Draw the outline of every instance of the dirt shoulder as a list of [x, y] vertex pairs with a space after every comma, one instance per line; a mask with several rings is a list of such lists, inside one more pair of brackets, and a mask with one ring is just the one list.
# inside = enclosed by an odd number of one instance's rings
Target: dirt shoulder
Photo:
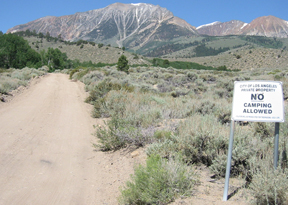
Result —
[[8, 102], [0, 104], [0, 179], [0, 204], [117, 204], [117, 196], [119, 196], [119, 189], [133, 172], [133, 167], [141, 158], [132, 158], [129, 152], [106, 153], [95, 151], [92, 145], [95, 141], [93, 125], [104, 124], [101, 120], [92, 119], [91, 114], [92, 106], [83, 102], [88, 95], [84, 91], [84, 85], [79, 82], [71, 82], [65, 74], [49, 74], [44, 77], [33, 82], [29, 89], [24, 89]]

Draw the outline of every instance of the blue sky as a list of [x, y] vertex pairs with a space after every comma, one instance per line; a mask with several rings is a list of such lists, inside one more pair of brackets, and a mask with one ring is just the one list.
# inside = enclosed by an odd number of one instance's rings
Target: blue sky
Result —
[[288, 0], [149, 0], [133, 1], [121, 0], [122, 1], [104, 0], [101, 1], [97, 0], [0, 0], [0, 30], [4, 33], [10, 28], [20, 24], [24, 24], [45, 16], [57, 16], [70, 15], [79, 12], [83, 12], [95, 9], [103, 8], [113, 3], [119, 2], [124, 3], [147, 3], [161, 6], [169, 10], [176, 16], [185, 20], [193, 26], [197, 27], [201, 25], [211, 23], [215, 21], [219, 21], [224, 22], [232, 20], [238, 20], [249, 23], [254, 19], [258, 17], [272, 15], [285, 20], [288, 21]]

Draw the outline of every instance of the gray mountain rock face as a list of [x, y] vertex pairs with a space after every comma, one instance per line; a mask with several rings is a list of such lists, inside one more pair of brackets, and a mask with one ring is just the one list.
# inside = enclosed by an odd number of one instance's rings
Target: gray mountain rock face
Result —
[[152, 40], [165, 40], [181, 36], [189, 36], [196, 35], [197, 33], [196, 29], [185, 21], [173, 15], [173, 13], [162, 7], [149, 4], [139, 3], [141, 4], [129, 4], [115, 3], [104, 8], [78, 13], [72, 15], [57, 17], [49, 16], [35, 20], [26, 24], [16, 26], [8, 30], [7, 33], [11, 32], [24, 31], [28, 29], [32, 31], [34, 30], [38, 33], [40, 32], [44, 34], [49, 32], [51, 36], [57, 36], [60, 34], [65, 40], [74, 41], [81, 39], [97, 42], [104, 42], [121, 47], [124, 46], [132, 47], [139, 46], [141, 47]]

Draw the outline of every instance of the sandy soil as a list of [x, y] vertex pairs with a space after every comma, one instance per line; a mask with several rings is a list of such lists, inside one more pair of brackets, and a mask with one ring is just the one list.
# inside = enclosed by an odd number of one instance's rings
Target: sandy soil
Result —
[[[33, 80], [28, 89], [18, 89], [17, 93], [13, 99], [8, 99], [5, 103], [0, 102], [0, 194], [0, 204], [18, 204], [81, 204], [112, 205], [117, 204], [117, 198], [119, 194], [119, 187], [123, 186], [133, 172], [133, 167], [137, 164], [145, 162], [145, 151], [141, 149], [131, 154], [131, 150], [126, 150], [110, 153], [105, 153], [95, 150], [92, 145], [97, 139], [92, 135], [95, 131], [93, 126], [103, 125], [103, 121], [91, 118], [92, 106], [83, 102], [88, 95], [85, 91], [83, 83], [70, 81], [67, 75], [61, 74], [49, 74], [44, 77]], [[201, 183], [195, 192], [195, 196], [187, 199], [179, 199], [171, 204], [246, 204], [242, 193], [234, 196], [227, 202], [222, 201], [224, 181], [213, 180], [207, 168], [198, 168]], [[242, 185], [240, 182], [231, 180], [229, 193]]]

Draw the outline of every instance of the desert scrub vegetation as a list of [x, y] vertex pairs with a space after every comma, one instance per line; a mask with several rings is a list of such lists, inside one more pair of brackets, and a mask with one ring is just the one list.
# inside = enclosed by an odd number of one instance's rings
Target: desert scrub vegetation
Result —
[[[97, 129], [95, 135], [98, 140], [96, 147], [104, 151], [110, 151], [130, 147], [135, 148], [145, 146], [148, 158], [157, 156], [158, 158], [167, 162], [176, 159], [189, 168], [199, 165], [206, 165], [215, 176], [220, 178], [225, 176], [226, 165], [229, 137], [229, 128], [232, 103], [234, 81], [255, 80], [274, 80], [275, 74], [279, 75], [283, 85], [284, 96], [287, 96], [287, 70], [276, 70], [266, 69], [234, 72], [202, 70], [185, 70], [170, 68], [140, 66], [129, 68], [129, 73], [118, 71], [116, 66], [107, 66], [100, 68], [87, 68], [84, 75], [79, 75], [75, 72], [72, 78], [80, 80], [86, 84], [86, 89], [91, 94], [86, 101], [94, 105], [93, 116], [100, 118], [107, 118], [105, 126]], [[274, 128], [274, 123], [237, 123], [234, 138], [231, 172], [232, 177], [243, 177], [247, 183], [241, 188], [252, 190], [255, 204], [283, 204], [287, 202], [286, 187], [288, 183], [287, 174], [287, 158], [286, 153], [287, 147], [288, 121], [281, 125], [279, 150], [281, 154], [277, 171], [277, 177], [273, 180], [269, 180], [274, 177], [273, 166]], [[136, 168], [131, 180], [122, 193], [121, 197], [124, 204], [163, 204], [174, 199], [163, 200], [162, 193], [156, 192], [154, 197], [162, 200], [152, 202], [152, 196], [141, 198], [141, 201], [134, 201], [140, 192], [147, 192], [140, 188], [143, 184], [136, 183], [139, 172], [147, 174], [147, 167], [141, 166], [141, 168]], [[166, 183], [164, 177], [161, 183]], [[274, 185], [281, 179], [281, 183]], [[263, 182], [267, 185], [263, 188]]]
[[263, 159], [265, 160], [258, 161], [253, 167], [250, 171], [253, 178], [249, 187], [254, 197], [253, 202], [256, 204], [288, 204], [287, 195], [287, 190], [288, 186], [287, 181], [287, 167], [282, 167], [280, 163], [280, 167], [276, 170], [275, 170], [272, 164], [272, 160]]
[[197, 183], [197, 176], [192, 168], [184, 164], [181, 160], [175, 159], [164, 159], [157, 155], [153, 155], [148, 158], [146, 162], [146, 166], [140, 165], [135, 168], [135, 173], [131, 177], [131, 181], [126, 182], [125, 186], [120, 189], [122, 194], [119, 200], [120, 204], [167, 204], [173, 201], [180, 196], [188, 196], [192, 193], [194, 188]]
[[13, 90], [17, 89], [20, 86], [25, 86], [28, 84], [29, 80], [34, 78], [40, 76], [44, 75], [47, 71], [46, 71], [45, 67], [37, 69], [25, 67], [26, 68], [20, 69], [5, 69], [1, 70], [4, 72], [0, 72], [0, 94], [7, 94]]

